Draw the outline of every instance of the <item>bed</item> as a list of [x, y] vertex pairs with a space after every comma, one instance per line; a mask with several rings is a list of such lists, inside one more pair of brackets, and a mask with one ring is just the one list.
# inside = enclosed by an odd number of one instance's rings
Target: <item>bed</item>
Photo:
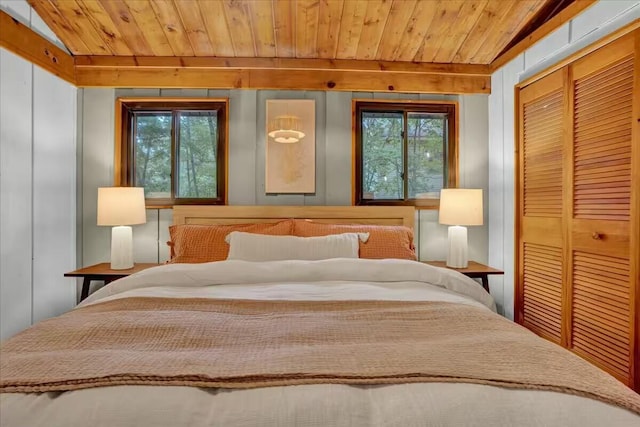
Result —
[[[227, 260], [191, 263], [175, 262], [150, 269], [116, 281], [98, 290], [69, 313], [40, 323], [1, 344], [0, 353], [0, 426], [13, 426], [292, 426], [423, 426], [427, 425], [530, 426], [640, 426], [640, 397], [612, 377], [565, 350], [538, 337], [496, 314], [493, 300], [478, 283], [454, 271], [429, 266], [410, 259], [345, 257], [306, 260], [294, 259], [247, 260], [233, 251], [236, 244], [227, 232]], [[402, 235], [410, 235], [415, 217], [411, 207], [175, 207], [172, 240], [173, 259], [202, 255], [207, 250], [179, 241], [177, 231], [198, 225], [218, 231], [223, 227], [242, 227], [234, 236], [266, 240], [269, 250], [255, 254], [256, 243], [245, 249], [254, 257], [275, 256], [286, 249], [287, 236], [257, 236], [243, 224], [261, 224], [280, 234], [290, 220], [302, 230], [342, 230], [322, 235], [347, 235], [357, 254], [366, 254], [376, 242], [378, 230], [403, 230]], [[303, 254], [310, 236], [298, 239]], [[325, 249], [329, 238], [314, 243]], [[386, 251], [390, 234], [383, 234]]]

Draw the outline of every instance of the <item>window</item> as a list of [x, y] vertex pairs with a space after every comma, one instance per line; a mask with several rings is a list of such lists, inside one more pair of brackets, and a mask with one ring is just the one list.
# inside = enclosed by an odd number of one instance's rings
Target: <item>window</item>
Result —
[[411, 205], [433, 207], [438, 205], [439, 193], [442, 188], [457, 187], [456, 103], [418, 103], [355, 101], [355, 177], [354, 202], [359, 205], [383, 204], [390, 205]]
[[116, 156], [120, 161], [116, 168], [116, 185], [144, 187], [147, 206], [171, 206], [177, 204], [225, 204], [226, 196], [227, 100], [172, 100], [157, 98], [152, 100], [128, 99], [118, 99], [118, 105], [121, 131], [120, 140], [116, 145]]

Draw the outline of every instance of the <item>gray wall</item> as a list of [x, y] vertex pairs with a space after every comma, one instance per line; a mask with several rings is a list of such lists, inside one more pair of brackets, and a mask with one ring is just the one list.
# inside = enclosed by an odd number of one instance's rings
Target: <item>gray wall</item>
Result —
[[[75, 305], [75, 280], [63, 278], [64, 273], [74, 269], [76, 264], [76, 97], [77, 91], [75, 87], [6, 50], [0, 48], [0, 340], [6, 339], [37, 321], [63, 313]], [[25, 1], [1, 1], [0, 8], [39, 32], [50, 32]]]
[[640, 1], [601, 0], [550, 34], [505, 65], [492, 75], [492, 92], [489, 98], [489, 117], [490, 153], [488, 169], [489, 173], [489, 262], [492, 266], [503, 269], [505, 273], [504, 277], [495, 277], [491, 290], [499, 305], [503, 306], [505, 316], [513, 320], [514, 288], [514, 217], [515, 213], [514, 196], [515, 169], [514, 110], [514, 86], [519, 82], [539, 72], [580, 49], [636, 19], [640, 18]]
[[[82, 156], [82, 171], [79, 177], [82, 199], [82, 266], [109, 260], [110, 228], [96, 226], [96, 200], [98, 187], [113, 185], [114, 133], [114, 111], [116, 98], [125, 96], [228, 97], [230, 101], [229, 151], [229, 205], [349, 205], [351, 201], [351, 111], [353, 98], [376, 98], [458, 100], [460, 107], [460, 178], [463, 187], [488, 189], [487, 151], [488, 141], [487, 118], [488, 104], [486, 95], [455, 96], [307, 91], [269, 91], [235, 90], [84, 89], [80, 95], [80, 112]], [[278, 98], [311, 99], [316, 100], [316, 194], [298, 195], [266, 195], [264, 191], [265, 159], [265, 100]], [[147, 224], [133, 227], [136, 262], [162, 262], [168, 259], [168, 228], [172, 220], [171, 210], [149, 209], [147, 213]], [[419, 234], [416, 239], [421, 260], [445, 259], [446, 227], [437, 224], [437, 211], [422, 211], [417, 214], [416, 230]], [[487, 259], [487, 226], [470, 228], [470, 257], [484, 263]]]

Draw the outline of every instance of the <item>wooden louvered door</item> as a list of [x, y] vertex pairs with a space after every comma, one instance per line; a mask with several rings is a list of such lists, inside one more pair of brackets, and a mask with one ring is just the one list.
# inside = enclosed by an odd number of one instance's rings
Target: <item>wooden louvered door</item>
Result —
[[[570, 66], [571, 82], [569, 98], [573, 111], [572, 136], [572, 156], [568, 156], [565, 167], [571, 168], [572, 180], [570, 191], [571, 206], [568, 212], [571, 236], [567, 253], [567, 267], [570, 273], [570, 308], [568, 323], [571, 327], [569, 348], [629, 385], [633, 385], [635, 304], [634, 289], [636, 282], [631, 276], [631, 241], [632, 135], [636, 120], [633, 113], [634, 95], [634, 37], [627, 36], [577, 61]], [[640, 92], [635, 87], [636, 97]]]
[[640, 392], [640, 38], [640, 30], [636, 30], [517, 90], [517, 136], [516, 271], [515, 320], [540, 335], [570, 349]]
[[516, 296], [516, 321], [557, 344], [563, 342], [562, 319], [563, 267], [564, 248], [563, 235], [563, 125], [566, 96], [563, 88], [567, 70], [560, 70], [524, 88], [519, 94], [519, 115], [521, 119], [519, 127], [519, 171], [518, 217], [519, 239], [517, 245], [519, 266]]

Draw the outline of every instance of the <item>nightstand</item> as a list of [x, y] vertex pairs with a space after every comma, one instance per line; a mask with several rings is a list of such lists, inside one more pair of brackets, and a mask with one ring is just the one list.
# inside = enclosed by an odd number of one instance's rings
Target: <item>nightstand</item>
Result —
[[422, 261], [422, 262], [433, 266], [451, 269], [459, 272], [471, 278], [480, 278], [484, 289], [489, 293], [488, 275], [502, 275], [505, 273], [502, 271], [474, 261], [469, 261], [467, 268], [457, 268], [447, 267], [445, 261]]
[[91, 281], [103, 281], [107, 284], [113, 281], [143, 270], [160, 265], [156, 263], [136, 263], [133, 268], [121, 270], [112, 270], [110, 267], [110, 263], [100, 263], [63, 274], [66, 277], [84, 277], [80, 301], [84, 300], [89, 294], [89, 290]]

